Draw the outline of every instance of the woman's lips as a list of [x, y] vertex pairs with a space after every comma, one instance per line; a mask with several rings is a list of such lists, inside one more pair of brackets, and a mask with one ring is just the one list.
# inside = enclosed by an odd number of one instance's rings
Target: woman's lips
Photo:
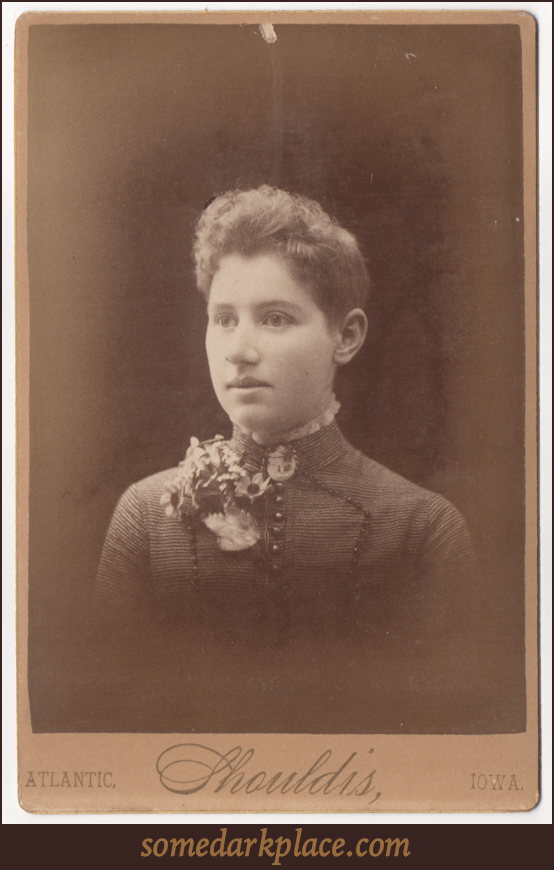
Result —
[[270, 387], [270, 384], [250, 377], [244, 378], [236, 378], [227, 384], [227, 389], [248, 389], [260, 387]]

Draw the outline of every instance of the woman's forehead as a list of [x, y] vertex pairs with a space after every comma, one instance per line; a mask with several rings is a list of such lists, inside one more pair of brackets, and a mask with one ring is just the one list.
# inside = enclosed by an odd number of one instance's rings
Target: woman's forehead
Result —
[[308, 285], [294, 276], [288, 264], [281, 256], [271, 253], [262, 253], [246, 256], [237, 253], [227, 255], [222, 258], [211, 284], [208, 305], [211, 307], [222, 304], [236, 304], [256, 305], [275, 300], [281, 300], [303, 307], [317, 305], [314, 295]]

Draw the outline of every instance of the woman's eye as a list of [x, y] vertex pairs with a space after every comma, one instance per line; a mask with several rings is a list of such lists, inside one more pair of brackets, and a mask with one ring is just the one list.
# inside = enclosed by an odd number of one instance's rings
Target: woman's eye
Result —
[[290, 322], [285, 316], [280, 314], [275, 313], [267, 316], [265, 322], [270, 326], [275, 327], [279, 327], [284, 325]]
[[223, 314], [216, 317], [216, 323], [223, 328], [230, 328], [233, 323], [233, 318], [227, 314]]

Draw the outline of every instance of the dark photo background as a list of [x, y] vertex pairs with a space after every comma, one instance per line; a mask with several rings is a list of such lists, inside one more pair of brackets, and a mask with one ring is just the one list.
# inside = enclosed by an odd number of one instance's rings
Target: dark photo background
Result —
[[449, 498], [465, 515], [483, 565], [484, 599], [499, 646], [488, 731], [525, 729], [523, 608], [524, 546], [524, 374], [521, 48], [517, 26], [412, 26], [276, 25], [277, 43], [266, 44], [256, 25], [31, 25], [29, 35], [28, 249], [31, 331], [30, 647], [29, 682], [33, 726], [36, 731], [103, 730], [86, 707], [101, 708], [107, 698], [95, 694], [90, 675], [90, 595], [105, 532], [117, 500], [128, 484], [180, 461], [191, 436], [229, 435], [229, 426], [212, 393], [204, 349], [204, 303], [194, 287], [190, 249], [193, 221], [215, 193], [269, 183], [313, 197], [361, 240], [374, 284], [369, 310], [370, 340], [340, 382], [341, 428], [355, 447], [410, 479]]

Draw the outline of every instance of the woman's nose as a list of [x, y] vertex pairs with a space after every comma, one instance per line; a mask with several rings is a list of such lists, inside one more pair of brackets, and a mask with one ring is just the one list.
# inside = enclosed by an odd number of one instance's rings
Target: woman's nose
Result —
[[234, 334], [227, 349], [226, 357], [227, 361], [234, 365], [239, 365], [243, 364], [252, 365], [258, 363], [260, 358], [256, 342], [250, 330], [245, 330], [237, 329]]

